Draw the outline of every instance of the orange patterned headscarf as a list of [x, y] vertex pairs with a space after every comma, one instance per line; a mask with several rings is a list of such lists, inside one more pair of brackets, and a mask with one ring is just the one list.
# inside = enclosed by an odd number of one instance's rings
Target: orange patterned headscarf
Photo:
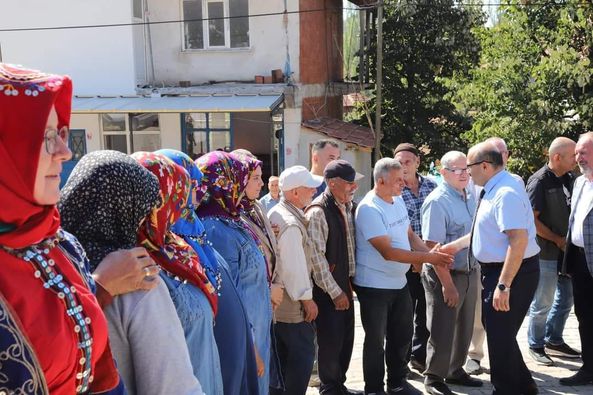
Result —
[[183, 238], [172, 232], [171, 228], [180, 218], [187, 204], [191, 188], [191, 179], [187, 171], [163, 155], [145, 152], [137, 152], [132, 155], [138, 162], [156, 176], [159, 181], [162, 205], [152, 210], [141, 225], [139, 230], [138, 239], [139, 245], [145, 247], [151, 256], [163, 270], [190, 282], [202, 290], [212, 306], [215, 314], [217, 310], [217, 297], [216, 290], [209, 280], [197, 254]]

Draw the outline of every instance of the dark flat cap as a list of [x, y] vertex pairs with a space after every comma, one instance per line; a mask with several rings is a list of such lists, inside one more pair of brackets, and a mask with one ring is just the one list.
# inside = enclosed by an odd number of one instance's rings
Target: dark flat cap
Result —
[[395, 149], [393, 155], [395, 156], [398, 152], [407, 151], [412, 153], [417, 156], [419, 156], [419, 152], [415, 145], [414, 145], [410, 143], [400, 143]]
[[335, 178], [338, 177], [346, 181], [351, 182], [356, 181], [364, 177], [364, 175], [357, 173], [353, 166], [347, 161], [342, 159], [337, 159], [339, 160], [334, 160], [328, 163], [324, 170], [324, 177], [327, 179]]

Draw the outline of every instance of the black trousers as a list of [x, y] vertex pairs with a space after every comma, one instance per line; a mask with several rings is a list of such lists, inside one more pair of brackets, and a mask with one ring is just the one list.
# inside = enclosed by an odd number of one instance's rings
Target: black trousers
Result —
[[587, 266], [586, 259], [584, 254], [581, 249], [573, 247], [571, 256], [566, 258], [571, 259], [572, 266], [571, 275], [573, 287], [573, 291], [575, 314], [579, 324], [579, 332], [582, 350], [581, 355], [584, 364], [580, 369], [593, 375], [593, 278]]
[[363, 349], [363, 372], [365, 383], [365, 393], [382, 392], [384, 388], [385, 365], [387, 365], [387, 384], [389, 388], [397, 388], [407, 376], [407, 357], [410, 347], [412, 332], [412, 302], [407, 287], [400, 289], [380, 289], [355, 286], [360, 304], [361, 319], [365, 334]]
[[413, 328], [413, 335], [410, 353], [412, 358], [424, 364], [426, 360], [426, 348], [429, 336], [429, 332], [427, 328], [426, 319], [426, 308], [425, 291], [421, 279], [420, 274], [414, 272], [410, 269], [406, 274], [408, 286], [412, 301], [414, 321]]
[[284, 323], [278, 322], [274, 324], [276, 337], [277, 353], [281, 368], [282, 375], [284, 382], [285, 390], [270, 389], [270, 394], [275, 395], [303, 395], [306, 393], [315, 355], [314, 341], [315, 333], [315, 329], [313, 324], [308, 322], [292, 323]]
[[486, 331], [492, 382], [494, 389], [493, 394], [504, 395], [520, 395], [524, 389], [533, 383], [532, 377], [524, 362], [516, 337], [536, 291], [539, 279], [539, 258], [537, 254], [533, 257], [524, 259], [519, 270], [512, 283], [510, 294], [510, 311], [504, 312], [493, 310], [493, 296], [502, 268], [502, 264], [498, 267], [482, 266], [482, 282], [483, 286], [482, 297], [482, 319]]
[[319, 390], [320, 394], [342, 394], [346, 377], [346, 373], [349, 367], [354, 341], [354, 308], [352, 300], [348, 310], [337, 311], [331, 297], [315, 286], [314, 291], [314, 300], [318, 307], [318, 315], [316, 322], [318, 349], [318, 371], [321, 384]]

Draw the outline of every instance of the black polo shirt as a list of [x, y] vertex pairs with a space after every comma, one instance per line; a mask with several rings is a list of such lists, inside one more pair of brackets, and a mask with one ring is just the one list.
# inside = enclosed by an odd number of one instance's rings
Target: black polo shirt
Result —
[[[570, 201], [575, 177], [573, 173], [569, 172], [559, 178], [554, 174], [546, 164], [531, 176], [528, 181], [526, 187], [533, 209], [540, 213], [538, 219], [553, 232], [559, 235], [565, 236], [567, 234], [570, 211]], [[538, 243], [541, 249], [539, 258], [547, 260], [558, 260], [561, 254], [561, 250], [552, 242], [537, 236]]]

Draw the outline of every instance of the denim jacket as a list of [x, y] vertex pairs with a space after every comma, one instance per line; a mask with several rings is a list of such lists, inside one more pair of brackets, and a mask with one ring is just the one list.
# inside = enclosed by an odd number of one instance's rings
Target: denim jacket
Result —
[[234, 221], [216, 217], [204, 217], [202, 220], [209, 240], [226, 261], [232, 280], [235, 284], [245, 307], [249, 321], [253, 331], [254, 343], [265, 365], [265, 375], [259, 379], [260, 393], [265, 395], [269, 390], [269, 368], [271, 344], [270, 328], [272, 320], [272, 310], [266, 261], [256, 242], [244, 227]]

